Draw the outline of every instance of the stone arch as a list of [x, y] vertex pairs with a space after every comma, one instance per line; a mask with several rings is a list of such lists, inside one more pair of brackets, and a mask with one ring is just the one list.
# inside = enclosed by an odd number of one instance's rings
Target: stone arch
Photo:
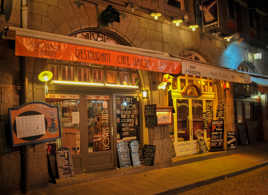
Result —
[[85, 33], [89, 32], [100, 33], [106, 36], [111, 38], [117, 42], [118, 44], [123, 45], [129, 46], [133, 46], [133, 44], [123, 36], [118, 33], [119, 32], [112, 31], [108, 29], [96, 27], [88, 27], [83, 29], [77, 30], [69, 34], [71, 36], [76, 36], [78, 34]]
[[182, 57], [195, 61], [199, 62], [206, 63], [208, 62], [205, 57], [204, 57], [199, 53], [193, 50], [184, 50], [181, 54]]
[[237, 70], [239, 70], [245, 72], [250, 72], [255, 73], [256, 71], [256, 67], [254, 66], [255, 65], [247, 61], [243, 61], [238, 65]]
[[[106, 37], [111, 39], [116, 44], [128, 46], [134, 46], [130, 41], [119, 33], [105, 28], [93, 27], [87, 27], [87, 28], [76, 30], [69, 34], [69, 36], [73, 36], [76, 37], [76, 35], [81, 34], [86, 34], [90, 32], [92, 32], [96, 34], [98, 34], [98, 33], [106, 36]], [[139, 80], [141, 84], [142, 89], [143, 88], [147, 85], [148, 85], [148, 81], [145, 78], [147, 77], [148, 73], [144, 71], [138, 70], [136, 70], [139, 76]], [[84, 36], [86, 37], [81, 37], [87, 39], [90, 37]]]

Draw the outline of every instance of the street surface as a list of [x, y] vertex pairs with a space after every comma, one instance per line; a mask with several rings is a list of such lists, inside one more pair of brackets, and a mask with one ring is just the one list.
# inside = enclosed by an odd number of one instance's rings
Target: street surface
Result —
[[181, 193], [177, 193], [177, 194], [184, 195], [268, 195], [268, 166], [265, 166], [265, 167], [254, 170], [240, 175], [225, 179], [215, 183], [192, 189], [192, 190]]

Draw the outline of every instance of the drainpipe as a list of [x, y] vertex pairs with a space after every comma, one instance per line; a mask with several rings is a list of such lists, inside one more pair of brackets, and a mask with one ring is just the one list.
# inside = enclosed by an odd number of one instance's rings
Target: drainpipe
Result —
[[[23, 193], [26, 193], [27, 191], [27, 167], [28, 162], [27, 161], [27, 156], [28, 151], [26, 146], [21, 146], [20, 149], [21, 170], [20, 186]], [[20, 70], [20, 80], [19, 84], [22, 85], [20, 89], [20, 94], [19, 98], [20, 102], [20, 105], [24, 104], [26, 101], [26, 88], [28, 80], [26, 77], [26, 69], [25, 58], [26, 57], [22, 56], [20, 58], [19, 56]], [[20, 27], [25, 28], [27, 28], [28, 24], [28, 4], [27, 0], [21, 0], [20, 20]]]
[[26, 28], [28, 27], [28, 0], [21, 0], [21, 27]]

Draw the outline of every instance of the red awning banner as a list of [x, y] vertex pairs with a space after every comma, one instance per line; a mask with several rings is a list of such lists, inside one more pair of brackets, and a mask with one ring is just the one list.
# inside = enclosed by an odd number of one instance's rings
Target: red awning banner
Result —
[[125, 52], [120, 52], [106, 49], [102, 49], [86, 46], [77, 45], [73, 44], [35, 38], [20, 36], [16, 35], [16, 41], [15, 56], [24, 56], [42, 58], [70, 61], [83, 62], [102, 65], [136, 69], [150, 71], [160, 72], [174, 74], [179, 74], [181, 71], [181, 64], [179, 61], [145, 56], [133, 54]]

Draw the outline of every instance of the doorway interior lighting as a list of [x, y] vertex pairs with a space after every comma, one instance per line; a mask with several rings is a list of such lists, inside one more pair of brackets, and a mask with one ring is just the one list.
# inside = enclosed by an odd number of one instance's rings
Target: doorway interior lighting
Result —
[[99, 86], [115, 88], [133, 88], [137, 89], [139, 87], [135, 85], [128, 85], [112, 84], [97, 83], [85, 82], [71, 81], [67, 81], [53, 80], [52, 83], [55, 84], [66, 85], [70, 85], [87, 86], [94, 86], [98, 87]]
[[197, 31], [195, 30], [199, 28], [199, 26], [197, 25], [190, 25], [189, 28], [193, 31]]
[[149, 94], [148, 90], [144, 89], [143, 91], [142, 89], [142, 97], [143, 99], [147, 99], [148, 98], [148, 94]]
[[184, 21], [181, 19], [175, 19], [171, 21], [173, 22], [171, 23], [173, 23], [177, 26], [181, 26], [179, 25]]
[[150, 15], [156, 20], [159, 20], [157, 19], [163, 15], [159, 12], [152, 12]]

